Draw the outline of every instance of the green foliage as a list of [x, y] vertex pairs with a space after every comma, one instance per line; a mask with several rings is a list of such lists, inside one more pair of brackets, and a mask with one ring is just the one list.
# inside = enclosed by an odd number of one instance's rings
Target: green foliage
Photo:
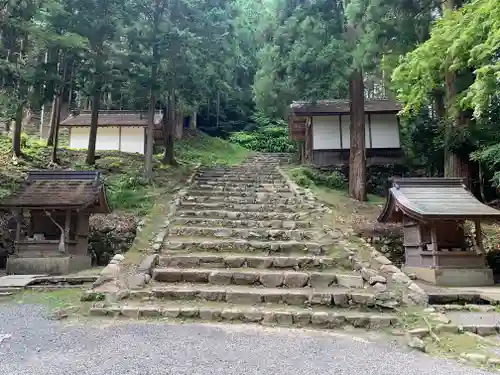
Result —
[[115, 178], [111, 178], [106, 181], [106, 190], [109, 204], [113, 210], [132, 211], [140, 215], [144, 215], [148, 213], [153, 205], [153, 198], [145, 181], [138, 177], [136, 173], [130, 173], [128, 174], [121, 175]]
[[189, 134], [180, 142], [175, 145], [178, 160], [183, 163], [200, 164], [204, 166], [225, 165], [235, 165], [241, 163], [249, 154], [248, 150], [241, 146], [216, 137], [210, 137], [202, 133], [196, 133], [194, 134]]
[[254, 130], [235, 132], [230, 137], [230, 142], [237, 144], [249, 150], [263, 152], [276, 152], [291, 153], [295, 151], [296, 147], [295, 143], [289, 140], [287, 123], [282, 120], [272, 120], [266, 116], [261, 112], [257, 112], [252, 118], [255, 124], [250, 128]]
[[341, 173], [336, 171], [332, 172], [322, 172], [318, 170], [312, 168], [306, 167], [297, 167], [289, 170], [289, 174], [292, 179], [300, 186], [309, 188], [315, 186], [320, 186], [329, 188], [334, 189], [345, 189], [347, 185], [346, 177]]

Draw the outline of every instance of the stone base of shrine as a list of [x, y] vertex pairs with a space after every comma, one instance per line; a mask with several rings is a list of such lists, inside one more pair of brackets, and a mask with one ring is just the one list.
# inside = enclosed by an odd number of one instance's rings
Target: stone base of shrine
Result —
[[6, 270], [8, 274], [36, 274], [59, 275], [64, 275], [80, 271], [91, 267], [91, 257], [87, 255], [81, 256], [51, 257], [18, 257], [10, 256], [7, 260]]
[[493, 273], [491, 269], [486, 267], [482, 268], [443, 268], [435, 269], [420, 267], [403, 267], [403, 271], [407, 274], [414, 274], [419, 279], [435, 285], [455, 287], [489, 286], [494, 284]]

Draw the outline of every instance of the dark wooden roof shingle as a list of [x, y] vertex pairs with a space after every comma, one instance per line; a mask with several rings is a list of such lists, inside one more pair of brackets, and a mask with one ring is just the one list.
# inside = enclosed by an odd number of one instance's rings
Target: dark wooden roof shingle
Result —
[[0, 208], [6, 208], [57, 209], [62, 209], [66, 208], [79, 209], [88, 208], [95, 213], [109, 213], [110, 209], [107, 202], [103, 183], [99, 172], [95, 171], [29, 171], [25, 182], [17, 192], [10, 196], [0, 201]]
[[[315, 113], [322, 113], [345, 114], [350, 112], [350, 104], [349, 100], [322, 100], [315, 103], [301, 101], [293, 102], [290, 106], [290, 111], [295, 114], [308, 113], [314, 114]], [[400, 104], [390, 100], [365, 100], [365, 112], [370, 113], [378, 112], [381, 113], [385, 112], [390, 113], [396, 113], [400, 111], [402, 107]]]
[[418, 221], [446, 219], [457, 220], [477, 219], [492, 220], [500, 220], [500, 211], [482, 203], [474, 197], [464, 184], [463, 179], [457, 178], [394, 178], [384, 209], [377, 220], [384, 222], [400, 222], [403, 215]]
[[[110, 110], [106, 110], [102, 111], [99, 111], [98, 126], [141, 126], [147, 127], [147, 113], [136, 112], [132, 111]], [[91, 111], [81, 111], [79, 114], [71, 115], [59, 124], [66, 127], [75, 126], [85, 127], [83, 126], [90, 126], [91, 118]], [[156, 112], [155, 117], [155, 124], [159, 124], [162, 119], [162, 114]]]

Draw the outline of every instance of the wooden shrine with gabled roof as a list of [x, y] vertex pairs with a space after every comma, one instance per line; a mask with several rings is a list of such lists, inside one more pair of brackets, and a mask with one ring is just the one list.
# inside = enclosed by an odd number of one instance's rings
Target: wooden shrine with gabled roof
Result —
[[110, 213], [110, 208], [107, 202], [103, 183], [100, 172], [94, 171], [64, 171], [33, 171], [29, 172], [25, 181], [16, 193], [0, 201], [0, 210], [9, 210], [15, 213], [17, 222], [14, 252], [7, 260], [7, 274], [66, 274], [91, 267], [91, 258], [88, 252], [89, 220], [90, 215], [94, 213]]
[[[403, 224], [405, 255], [405, 272], [414, 274], [420, 279], [437, 285], [454, 286], [480, 286], [493, 284], [492, 270], [487, 266], [482, 242], [481, 221], [500, 221], [500, 211], [485, 205], [475, 198], [465, 185], [463, 179], [457, 178], [393, 178], [385, 206], [377, 221]], [[467, 240], [464, 224], [467, 220], [475, 224], [475, 237], [470, 245]]]

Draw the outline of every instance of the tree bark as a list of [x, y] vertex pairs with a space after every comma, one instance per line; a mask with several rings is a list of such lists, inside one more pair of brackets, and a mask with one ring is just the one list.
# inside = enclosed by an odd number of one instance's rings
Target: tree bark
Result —
[[362, 71], [358, 69], [352, 73], [349, 85], [350, 103], [350, 117], [351, 121], [350, 134], [350, 149], [349, 172], [349, 195], [353, 198], [359, 201], [364, 201], [367, 199], [366, 192], [366, 157], [365, 134], [364, 94], [364, 88]]
[[50, 124], [48, 136], [47, 141], [47, 146], [52, 146], [53, 144], [54, 132], [57, 114], [58, 99], [58, 95], [54, 95], [52, 103], [50, 119]]
[[95, 165], [95, 160], [96, 142], [98, 126], [98, 121], [100, 105], [100, 86], [97, 82], [94, 88], [94, 92], [92, 98], [92, 104], [91, 121], [89, 135], [89, 144], [87, 152], [86, 163], [88, 165]]
[[60, 124], [61, 116], [61, 112], [63, 104], [64, 92], [66, 85], [68, 62], [64, 61], [63, 73], [62, 78], [62, 85], [58, 93], [57, 107], [55, 119], [55, 124], [53, 134], [53, 144], [51, 156], [51, 163], [57, 163], [57, 154], [58, 140]]
[[24, 104], [19, 104], [16, 110], [14, 126], [12, 133], [12, 140], [13, 156], [18, 158], [22, 156], [21, 143], [21, 136], [22, 126], [23, 112]]
[[173, 126], [174, 122], [171, 116], [172, 112], [172, 96], [170, 92], [169, 92], [167, 100], [167, 104], [163, 108], [163, 112], [162, 123], [164, 139], [164, 154], [162, 159], [162, 163], [165, 164], [175, 166], [178, 164], [175, 159], [174, 150], [174, 135]]
[[153, 178], [153, 162], [154, 140], [154, 129], [155, 125], [154, 121], [156, 100], [156, 85], [158, 66], [159, 64], [157, 60], [158, 58], [158, 47], [157, 42], [155, 39], [153, 49], [153, 60], [151, 68], [150, 99], [150, 106], [148, 116], [147, 137], [146, 144], [145, 167], [144, 176], [147, 181], [151, 182]]

